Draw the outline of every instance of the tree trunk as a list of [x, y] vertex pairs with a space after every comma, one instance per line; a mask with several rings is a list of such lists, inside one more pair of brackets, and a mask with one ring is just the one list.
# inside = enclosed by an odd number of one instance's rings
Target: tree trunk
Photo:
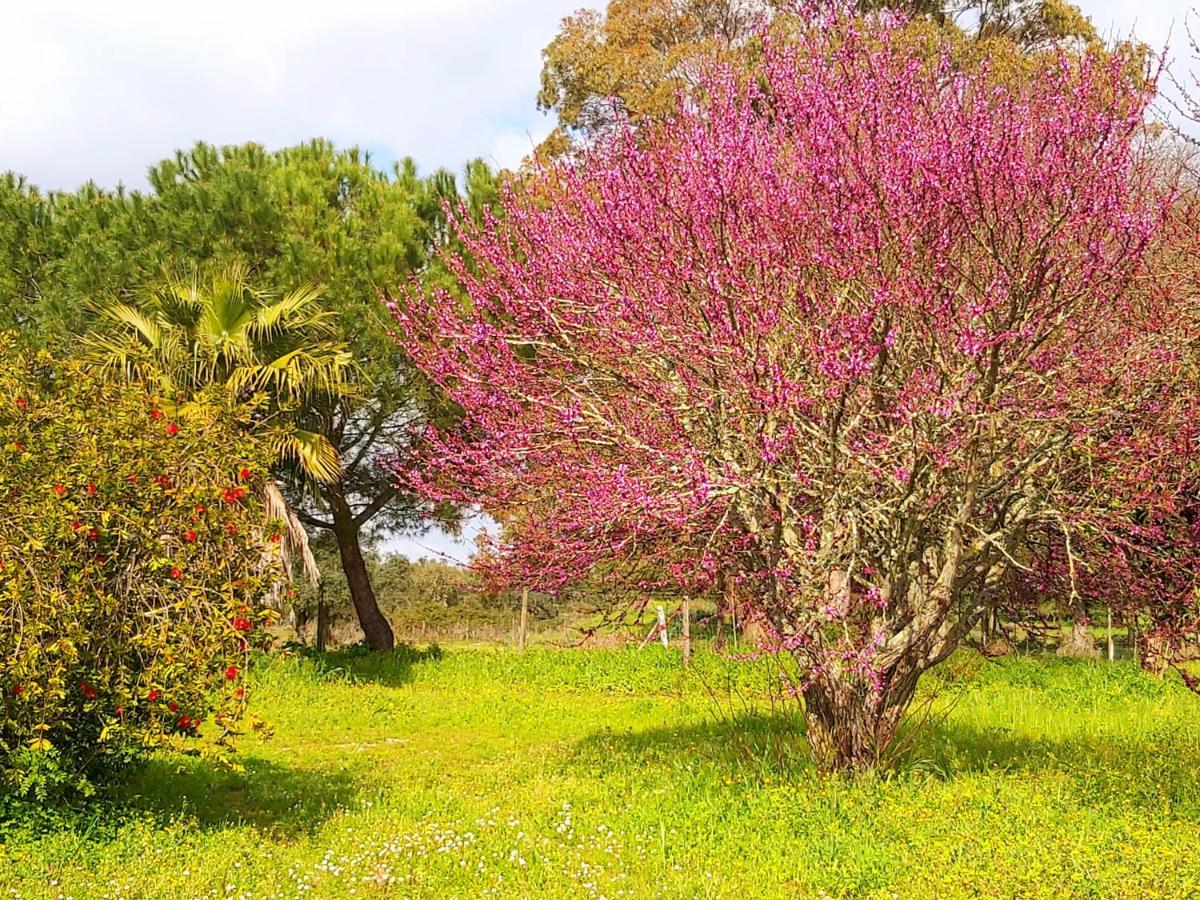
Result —
[[890, 678], [881, 691], [874, 691], [871, 686], [856, 677], [852, 682], [835, 673], [827, 673], [813, 680], [803, 691], [804, 711], [809, 745], [818, 769], [827, 773], [857, 774], [874, 769], [884, 760], [915, 690], [916, 678]]
[[1161, 678], [1165, 675], [1170, 655], [1169, 644], [1157, 630], [1150, 630], [1141, 635], [1139, 661], [1143, 670], [1156, 677]]
[[340, 557], [357, 617], [370, 649], [376, 651], [393, 649], [395, 641], [393, 630], [379, 608], [361, 550], [359, 529], [354, 521], [353, 512], [343, 497], [331, 491], [328, 495]]
[[322, 652], [327, 649], [330, 633], [328, 610], [324, 594], [324, 587], [319, 588], [316, 621], [316, 649]]
[[1069, 638], [1061, 642], [1060, 646], [1057, 651], [1057, 656], [1084, 659], [1099, 659], [1101, 654], [1087, 624], [1079, 621], [1075, 621]]

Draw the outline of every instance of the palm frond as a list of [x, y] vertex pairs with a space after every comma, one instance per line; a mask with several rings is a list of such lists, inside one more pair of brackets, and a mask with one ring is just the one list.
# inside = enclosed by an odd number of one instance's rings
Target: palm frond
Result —
[[286, 501], [278, 484], [270, 479], [264, 487], [263, 496], [265, 509], [269, 518], [283, 522], [285, 527], [284, 538], [281, 544], [283, 570], [290, 576], [293, 560], [299, 559], [305, 577], [314, 588], [320, 588], [322, 577], [311, 549], [307, 533], [299, 519]]
[[161, 346], [166, 323], [160, 320], [152, 311], [143, 310], [124, 302], [117, 302], [95, 307], [96, 314], [136, 336], [141, 342], [152, 350], [156, 350]]
[[328, 343], [307, 346], [288, 351], [263, 364], [240, 367], [230, 375], [230, 390], [240, 397], [249, 391], [265, 391], [284, 399], [295, 402], [321, 395], [340, 396], [349, 393], [348, 377], [353, 365], [353, 358], [344, 345]]
[[250, 329], [252, 335], [257, 339], [269, 341], [290, 330], [301, 329], [311, 335], [328, 334], [329, 311], [322, 310], [316, 305], [321, 296], [322, 286], [310, 283], [293, 290], [277, 300], [259, 308]]
[[340, 459], [337, 450], [324, 435], [302, 429], [282, 426], [274, 429], [270, 436], [271, 446], [277, 458], [294, 462], [306, 476], [320, 483], [333, 483], [341, 477]]
[[90, 335], [84, 338], [82, 355], [86, 368], [98, 373], [111, 373], [127, 380], [145, 380], [152, 376], [145, 354], [136, 345], [102, 335]]

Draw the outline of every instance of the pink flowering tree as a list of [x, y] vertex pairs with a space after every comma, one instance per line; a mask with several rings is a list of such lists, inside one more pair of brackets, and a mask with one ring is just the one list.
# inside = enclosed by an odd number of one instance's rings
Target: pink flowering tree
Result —
[[[511, 525], [502, 544], [480, 559], [493, 577], [552, 591], [596, 573], [694, 593], [731, 582], [797, 665], [810, 745], [822, 769], [854, 770], [874, 766], [893, 738], [922, 672], [946, 658], [990, 609], [1042, 565], [1049, 585], [1100, 541], [1092, 513], [1105, 502], [1077, 474], [1089, 434], [1114, 435], [1140, 402], [1126, 390], [1155, 342], [1127, 338], [1155, 322], [1137, 285], [1170, 201], [1138, 156], [1147, 91], [1130, 85], [1128, 60], [1063, 55], [1021, 86], [952, 65], [950, 48], [914, 50], [896, 20], [835, 18], [783, 45], [770, 42], [752, 87], [720, 71], [708, 79], [704, 102], [687, 104], [663, 127], [620, 135], [573, 163], [545, 170], [479, 229], [464, 221], [466, 257], [453, 264], [467, 301], [413, 291], [393, 309], [416, 362], [464, 411], [462, 431], [427, 434], [426, 465], [405, 475], [431, 498], [476, 503]], [[1115, 476], [1128, 471], [1113, 443]]]
[[1130, 290], [1134, 314], [1117, 320], [1124, 328], [1107, 336], [1098, 329], [1091, 342], [1091, 414], [1076, 431], [1069, 451], [1070, 471], [1055, 501], [1060, 533], [1044, 532], [1031, 566], [1013, 574], [1029, 597], [1062, 596], [1076, 611], [1106, 607], [1116, 612], [1128, 627], [1138, 659], [1145, 669], [1158, 674], [1173, 666], [1192, 689], [1200, 689], [1200, 684], [1185, 664], [1200, 658], [1200, 423], [1200, 200], [1194, 183], [1181, 192], [1157, 240], [1149, 268]]

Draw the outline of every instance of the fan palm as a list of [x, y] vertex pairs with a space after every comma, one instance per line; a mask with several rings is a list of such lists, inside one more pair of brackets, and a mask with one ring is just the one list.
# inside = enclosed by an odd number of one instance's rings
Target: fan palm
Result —
[[320, 307], [320, 288], [308, 285], [276, 298], [251, 286], [246, 269], [236, 265], [221, 270], [203, 283], [198, 277], [168, 282], [163, 288], [139, 300], [106, 304], [93, 310], [110, 325], [106, 332], [88, 338], [88, 355], [93, 365], [157, 384], [165, 402], [184, 406], [197, 391], [210, 386], [224, 387], [239, 402], [258, 396], [266, 400], [263, 427], [280, 461], [294, 464], [304, 476], [325, 484], [336, 480], [340, 473], [337, 451], [324, 435], [301, 426], [314, 407], [345, 399], [352, 393], [352, 357], [346, 346], [333, 340], [328, 311]]
[[[137, 301], [118, 302], [92, 308], [108, 327], [87, 338], [86, 356], [94, 367], [120, 373], [127, 378], [157, 385], [163, 407], [184, 410], [198, 394], [213, 387], [227, 391], [237, 402], [254, 402], [265, 414], [258, 420], [281, 465], [288, 466], [305, 481], [327, 484], [337, 480], [341, 473], [337, 450], [323, 434], [302, 427], [314, 410], [351, 399], [353, 359], [346, 346], [332, 340], [328, 312], [319, 306], [320, 289], [308, 285], [277, 298], [252, 287], [245, 267], [230, 266], [207, 279], [171, 280], [161, 289]], [[317, 587], [321, 582], [303, 525], [274, 481], [264, 485], [264, 501], [269, 515], [285, 523], [283, 548], [285, 569], [291, 571], [290, 559], [298, 559], [308, 579]], [[281, 592], [276, 588], [271, 599], [278, 605]]]

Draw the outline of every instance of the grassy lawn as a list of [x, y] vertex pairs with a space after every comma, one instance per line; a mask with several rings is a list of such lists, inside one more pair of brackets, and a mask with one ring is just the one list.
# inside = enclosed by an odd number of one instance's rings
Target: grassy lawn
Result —
[[[81, 817], [7, 825], [0, 857], [0, 892], [23, 897], [547, 896], [552, 897], [1039, 896], [1194, 896], [1200, 893], [1200, 702], [1175, 683], [1151, 681], [1129, 665], [1040, 659], [956, 660], [938, 688], [947, 717], [922, 729], [895, 770], [884, 779], [818, 782], [796, 751], [790, 718], [772, 714], [762, 689], [772, 678], [762, 663], [732, 663], [701, 653], [695, 673], [684, 676], [674, 655], [649, 647], [643, 650], [535, 650], [526, 654], [469, 648], [437, 654], [405, 650], [384, 659], [347, 655], [266, 661], [255, 674], [254, 697], [276, 734], [242, 742], [243, 774], [184, 757], [156, 759], [116, 796]], [[739, 719], [731, 725], [727, 702], [732, 695]]]

